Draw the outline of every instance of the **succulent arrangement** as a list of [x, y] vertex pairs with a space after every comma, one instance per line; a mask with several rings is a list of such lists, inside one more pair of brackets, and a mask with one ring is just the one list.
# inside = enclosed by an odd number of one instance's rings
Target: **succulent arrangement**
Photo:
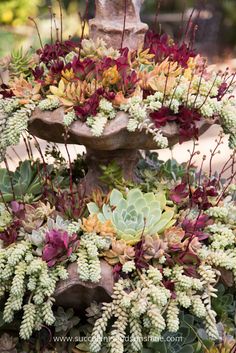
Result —
[[[83, 38], [77, 43], [70, 39], [63, 42], [62, 33], [57, 32], [57, 41], [44, 45], [34, 54], [14, 52], [4, 66], [9, 71], [9, 81], [0, 86], [0, 155], [5, 167], [0, 168], [0, 342], [3, 352], [86, 353], [192, 353], [233, 353], [236, 349], [235, 313], [236, 249], [236, 214], [235, 157], [236, 137], [235, 100], [232, 94], [235, 76], [226, 72], [215, 73], [193, 49], [193, 43], [176, 43], [168, 36], [147, 31], [143, 45], [135, 50], [110, 48], [103, 39], [92, 40]], [[101, 166], [100, 184], [88, 194], [85, 181], [89, 173], [88, 159], [79, 156], [73, 161], [66, 144], [70, 128], [78, 121], [89, 130], [94, 142], [106, 138], [106, 127], [119, 121], [125, 113], [127, 136], [144, 131], [152, 136], [158, 148], [167, 147], [168, 140], [163, 131], [164, 126], [177, 126], [180, 143], [193, 138], [193, 150], [187, 163], [179, 164], [173, 159], [166, 162], [160, 161], [157, 154], [148, 152], [139, 157], [138, 165], [134, 169], [135, 178], [131, 180], [124, 177], [124, 166], [113, 160]], [[221, 171], [214, 173], [212, 163], [221, 146], [222, 134], [217, 141], [215, 149], [211, 152], [209, 172], [204, 172], [205, 156], [199, 171], [194, 164], [194, 158], [199, 155], [196, 142], [201, 123], [217, 121], [229, 137], [229, 143], [233, 150]], [[62, 157], [55, 144], [48, 146], [44, 154], [36, 138], [26, 132], [33, 114], [54, 114], [62, 111], [65, 148], [68, 158]], [[9, 170], [7, 148], [18, 143], [22, 136], [29, 158], [20, 162], [15, 171]], [[38, 150], [40, 158], [34, 158], [32, 142]]]
[[[118, 183], [121, 187], [106, 194], [99, 190], [87, 197], [79, 217], [72, 219], [65, 208], [61, 207], [60, 202], [64, 197], [64, 190], [53, 186], [53, 175], [64, 174], [65, 163], [59, 157], [50, 170], [50, 183], [46, 178], [41, 178], [41, 192], [29, 198], [28, 187], [23, 188], [19, 198], [16, 192], [12, 198], [3, 197], [1, 205], [0, 232], [1, 302], [2, 320], [0, 331], [3, 335], [1, 339], [12, 343], [12, 351], [20, 349], [27, 343], [36, 340], [38, 345], [45, 349], [42, 337], [47, 337], [49, 330], [54, 337], [80, 337], [80, 341], [63, 342], [64, 349], [75, 352], [167, 352], [215, 352], [234, 347], [235, 326], [234, 322], [236, 263], [236, 227], [235, 185], [213, 175], [199, 174], [193, 165], [179, 165], [174, 161], [160, 162], [155, 153], [148, 153], [146, 158], [141, 160], [136, 173], [141, 177], [140, 182], [129, 189], [122, 187], [122, 178]], [[101, 260], [111, 267], [115, 279], [111, 302], [98, 303], [101, 307], [92, 306], [85, 316], [73, 310], [67, 313], [57, 304], [56, 289], [58, 284], [70, 278], [70, 266], [74, 266], [85, 291], [87, 283], [99, 284], [104, 275]], [[147, 180], [148, 172], [162, 175], [164, 188]], [[15, 334], [8, 325], [13, 323], [20, 339], [15, 341]], [[13, 180], [19, 180], [15, 176], [23, 166], [21, 161], [17, 172], [8, 176]], [[63, 187], [70, 194], [70, 185], [68, 180]], [[25, 160], [24, 165], [33, 168], [35, 164]], [[60, 352], [60, 345], [54, 343], [53, 348]], [[236, 162], [230, 158], [231, 168]], [[73, 197], [77, 193], [73, 183]], [[220, 342], [220, 346], [213, 346], [213, 342]], [[28, 173], [30, 182], [35, 179]], [[70, 168], [77, 168], [75, 162]], [[181, 335], [182, 341], [176, 340]], [[51, 349], [49, 344], [46, 351]]]
[[152, 134], [158, 148], [164, 148], [168, 146], [168, 139], [162, 135], [162, 128], [169, 124], [177, 124], [180, 142], [193, 138], [197, 140], [199, 132], [199, 123], [204, 122], [213, 123], [217, 121], [222, 127], [225, 133], [229, 135], [229, 145], [235, 149], [235, 135], [236, 131], [234, 114], [235, 106], [235, 101], [231, 94], [234, 88], [234, 79], [228, 71], [215, 73], [213, 68], [207, 66], [206, 60], [195, 53], [191, 43], [178, 44], [165, 34], [161, 35], [148, 31], [143, 46], [134, 51], [124, 48], [119, 50], [108, 47], [103, 39], [82, 39], [80, 43], [70, 40], [62, 41], [57, 38], [55, 42], [44, 46], [31, 55], [22, 51], [13, 52], [7, 63], [3, 60], [4, 70], [8, 69], [10, 78], [7, 83], [2, 84], [0, 92], [0, 126], [1, 136], [0, 150], [3, 157], [7, 146], [17, 144], [21, 135], [27, 128], [27, 123], [37, 107], [43, 111], [51, 111], [60, 107], [64, 107], [64, 120], [65, 128], [69, 127], [74, 121], [79, 120], [89, 127], [92, 135], [96, 137], [102, 136], [105, 128], [112, 119], [118, 122], [120, 110], [127, 113], [127, 128], [129, 132], [142, 131]]

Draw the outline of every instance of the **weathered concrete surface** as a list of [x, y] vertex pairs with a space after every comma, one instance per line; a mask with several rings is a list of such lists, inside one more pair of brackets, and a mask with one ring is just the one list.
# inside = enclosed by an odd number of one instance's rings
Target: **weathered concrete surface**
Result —
[[90, 32], [90, 36], [92, 39], [101, 38], [110, 46], [118, 49], [121, 47], [123, 32], [124, 30], [123, 46], [132, 49], [137, 49], [143, 42], [145, 34], [148, 28], [148, 26], [140, 21], [140, 10], [143, 0], [126, 0], [126, 11], [125, 32], [124, 29], [125, 5], [125, 0], [95, 0], [96, 8], [96, 14], [95, 18], [89, 21]]
[[68, 268], [69, 276], [68, 280], [60, 281], [54, 294], [56, 300], [56, 304], [64, 307], [73, 308], [81, 311], [85, 309], [90, 305], [93, 300], [99, 303], [104, 302], [110, 301], [114, 283], [112, 268], [105, 260], [101, 260], [101, 279], [98, 283], [86, 282], [81, 281], [78, 272], [78, 267], [77, 263], [70, 264]]

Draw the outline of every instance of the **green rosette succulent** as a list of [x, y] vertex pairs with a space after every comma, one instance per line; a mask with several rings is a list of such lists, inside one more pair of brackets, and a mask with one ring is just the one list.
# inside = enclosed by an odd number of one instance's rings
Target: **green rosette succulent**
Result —
[[133, 245], [139, 241], [142, 235], [153, 235], [160, 234], [167, 228], [172, 226], [175, 222], [173, 219], [174, 211], [170, 209], [165, 210], [166, 204], [165, 194], [161, 192], [157, 194], [151, 193], [142, 193], [142, 191], [136, 188], [137, 189], [131, 189], [127, 194], [125, 198], [122, 193], [116, 189], [113, 190], [110, 196], [110, 204], [104, 204], [101, 210], [99, 208], [96, 203], [92, 202], [88, 204], [88, 209], [91, 214], [97, 214], [99, 220], [103, 223], [110, 219], [117, 233], [117, 238], [125, 240], [128, 245]]

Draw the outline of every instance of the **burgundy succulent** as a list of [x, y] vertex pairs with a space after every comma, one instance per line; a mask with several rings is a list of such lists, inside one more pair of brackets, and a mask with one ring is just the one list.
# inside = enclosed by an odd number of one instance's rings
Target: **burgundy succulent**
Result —
[[97, 95], [98, 94], [102, 97], [103, 97], [108, 100], [111, 101], [115, 99], [116, 94], [114, 92], [108, 91], [103, 88], [99, 88], [97, 91]]
[[128, 96], [133, 93], [139, 80], [136, 71], [131, 69], [129, 64], [128, 53], [129, 52], [127, 48], [121, 50], [121, 55], [118, 59], [114, 59], [106, 57], [96, 64], [97, 79], [102, 79], [103, 73], [113, 67], [116, 67], [120, 78], [120, 80], [112, 87], [110, 89], [115, 92], [123, 92], [124, 96]]
[[51, 194], [52, 198], [51, 202], [55, 205], [56, 210], [60, 212], [64, 219], [65, 218], [76, 220], [78, 220], [83, 215], [86, 205], [84, 194], [79, 190], [73, 191], [73, 195], [71, 192], [65, 191], [60, 192], [56, 194], [52, 195]]
[[37, 82], [42, 83], [43, 81], [42, 79], [44, 75], [44, 68], [40, 66], [36, 66], [33, 70], [32, 68], [32, 73], [34, 77], [34, 78]]
[[111, 272], [113, 272], [114, 280], [117, 281], [119, 280], [122, 272], [122, 265], [123, 264], [119, 263], [117, 264], [113, 267], [113, 271]]
[[179, 114], [174, 114], [170, 108], [164, 106], [157, 111], [152, 112], [150, 115], [157, 128], [164, 126], [169, 122], [176, 122], [179, 126], [179, 142], [181, 143], [188, 140], [192, 138], [198, 139], [198, 129], [196, 126], [196, 122], [201, 120], [201, 116], [199, 112], [195, 109], [191, 109], [183, 106], [179, 108]]
[[86, 100], [86, 102], [81, 105], [78, 105], [74, 107], [75, 112], [78, 117], [84, 122], [88, 116], [94, 116], [97, 114], [99, 106], [100, 97], [98, 93], [96, 91], [90, 98]]
[[4, 246], [8, 246], [12, 244], [17, 240], [18, 234], [19, 228], [20, 230], [21, 222], [18, 220], [16, 220], [2, 232], [0, 232], [0, 240], [2, 240], [4, 245]]
[[19, 219], [19, 220], [23, 220], [25, 215], [25, 208], [24, 204], [21, 203], [17, 201], [12, 201], [10, 205], [13, 215]]
[[170, 195], [169, 196], [170, 198], [173, 202], [178, 204], [184, 201], [189, 194], [189, 190], [187, 189], [187, 185], [186, 183], [182, 183], [178, 185], [174, 188], [174, 189], [170, 191]]
[[82, 81], [86, 79], [88, 80], [89, 79], [96, 78], [96, 70], [95, 61], [89, 58], [87, 58], [82, 61], [80, 60], [79, 56], [75, 56], [72, 61], [71, 66], [72, 69], [78, 79]]
[[167, 107], [163, 107], [157, 111], [151, 113], [150, 116], [154, 122], [156, 127], [159, 128], [166, 125], [168, 122], [175, 121], [177, 120], [177, 116]]
[[220, 86], [218, 90], [217, 100], [218, 98], [219, 102], [227, 91], [229, 87], [230, 86], [226, 83], [228, 82], [223, 82]]
[[2, 95], [4, 99], [7, 98], [12, 98], [14, 95], [12, 91], [9, 87], [9, 86], [3, 83], [3, 84], [0, 85], [0, 95]]
[[212, 206], [212, 204], [210, 198], [218, 196], [218, 192], [216, 186], [216, 180], [214, 179], [212, 180], [204, 180], [204, 181], [192, 194], [191, 199], [193, 203], [199, 207], [199, 209], [206, 210]]
[[64, 57], [73, 50], [75, 49], [76, 45], [77, 44], [72, 41], [68, 40], [63, 42], [57, 41], [55, 43], [51, 44], [46, 44], [42, 49], [38, 49], [37, 52], [40, 58], [40, 62], [44, 62], [48, 67], [51, 66], [51, 61], [58, 60], [59, 57]]
[[178, 116], [177, 122], [180, 126], [179, 130], [180, 140], [179, 138], [180, 143], [181, 143], [188, 140], [192, 138], [198, 139], [198, 129], [196, 126], [196, 122], [201, 120], [201, 115], [196, 109], [192, 109], [182, 106], [179, 111]]
[[54, 61], [53, 62], [50, 68], [50, 72], [52, 76], [60, 75], [65, 66], [63, 61], [59, 59]]
[[115, 93], [113, 92], [107, 91], [102, 88], [98, 88], [95, 93], [89, 98], [83, 104], [75, 106], [74, 109], [76, 114], [80, 119], [80, 120], [84, 122], [88, 116], [96, 116], [96, 115], [98, 111], [100, 99], [103, 97], [109, 100], [113, 100], [115, 97]]
[[71, 237], [66, 231], [53, 229], [53, 230], [48, 231], [46, 234], [45, 240], [46, 242], [44, 248], [43, 247], [42, 259], [47, 262], [48, 266], [51, 267], [55, 265], [56, 263], [65, 261], [71, 254], [73, 250], [77, 248], [78, 244], [77, 235], [75, 234], [74, 233]]
[[195, 236], [198, 240], [199, 241], [203, 241], [209, 238], [209, 234], [204, 231], [204, 229], [209, 223], [209, 218], [207, 215], [203, 214], [196, 219], [197, 220], [192, 220], [188, 218], [185, 218], [181, 225], [184, 230], [185, 230], [185, 234], [186, 238], [193, 239]]
[[147, 269], [149, 266], [146, 260], [144, 260], [144, 255], [145, 251], [143, 246], [144, 244], [144, 240], [143, 240], [139, 242], [135, 245], [135, 264], [137, 269], [143, 269], [143, 268]]
[[186, 69], [188, 61], [191, 57], [196, 57], [196, 53], [185, 43], [179, 44], [173, 42], [167, 34], [163, 34], [161, 35], [150, 30], [146, 33], [144, 45], [144, 49], [149, 49], [149, 52], [155, 55], [155, 63], [160, 62], [168, 57], [177, 62]]
[[171, 293], [171, 297], [172, 299], [176, 299], [175, 286], [174, 282], [173, 282], [169, 280], [164, 280], [163, 283], [164, 287], [170, 291]]

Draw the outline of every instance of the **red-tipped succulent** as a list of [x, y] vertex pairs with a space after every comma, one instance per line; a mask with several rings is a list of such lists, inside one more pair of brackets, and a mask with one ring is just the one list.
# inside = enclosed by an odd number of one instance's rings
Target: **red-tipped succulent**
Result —
[[53, 266], [57, 263], [62, 262], [68, 259], [68, 257], [72, 254], [73, 250], [77, 248], [78, 244], [77, 235], [75, 234], [74, 233], [71, 237], [66, 231], [53, 229], [53, 230], [48, 231], [46, 234], [45, 241], [45, 245], [43, 249], [43, 253], [42, 256], [43, 260], [47, 262], [48, 266], [51, 267]]

